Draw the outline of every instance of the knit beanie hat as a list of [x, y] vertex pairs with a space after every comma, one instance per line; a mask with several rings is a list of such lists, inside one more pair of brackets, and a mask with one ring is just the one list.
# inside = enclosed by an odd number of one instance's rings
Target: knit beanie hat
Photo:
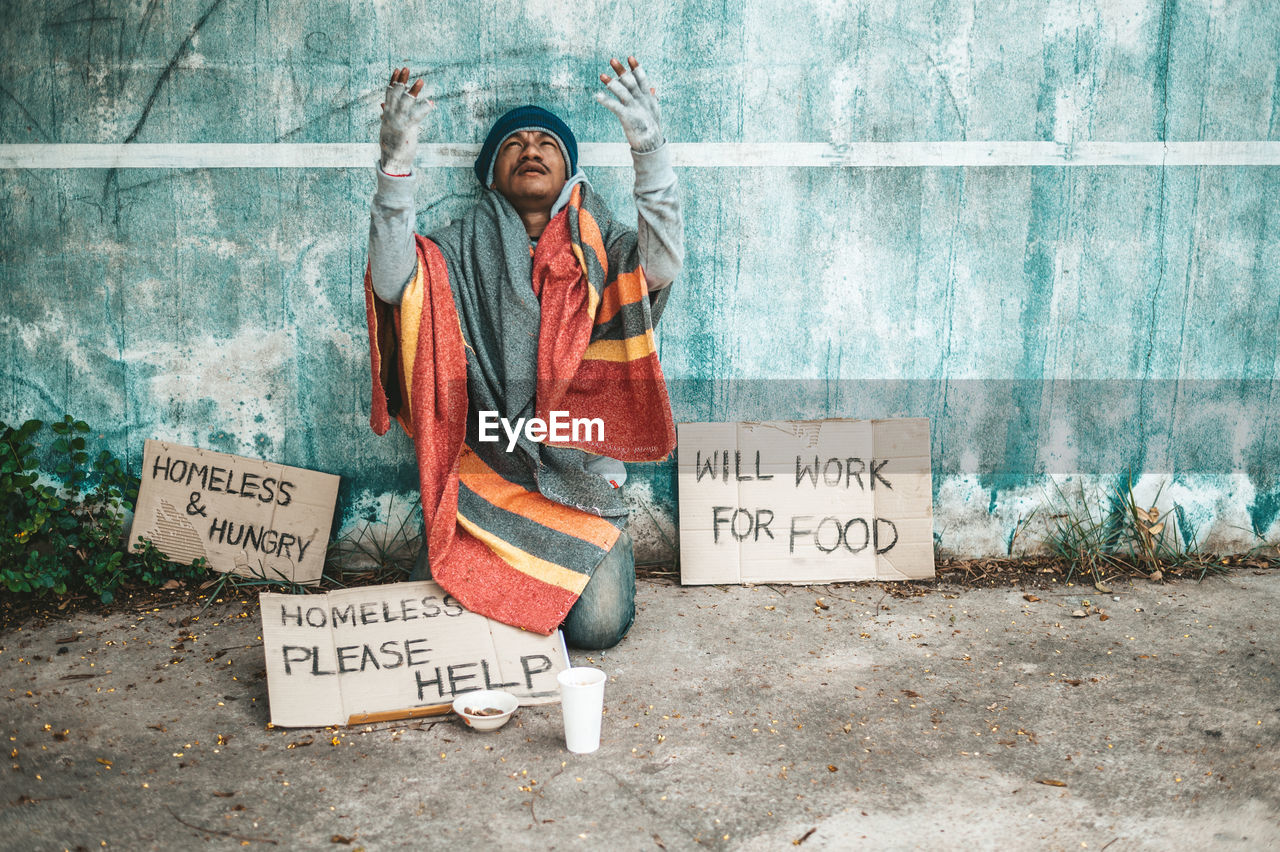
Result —
[[509, 136], [524, 130], [535, 130], [547, 133], [556, 138], [568, 169], [568, 177], [573, 175], [577, 168], [577, 142], [572, 132], [562, 120], [551, 112], [536, 106], [526, 105], [510, 110], [498, 119], [489, 131], [474, 166], [475, 175], [484, 187], [488, 187], [492, 181], [492, 171], [498, 149]]

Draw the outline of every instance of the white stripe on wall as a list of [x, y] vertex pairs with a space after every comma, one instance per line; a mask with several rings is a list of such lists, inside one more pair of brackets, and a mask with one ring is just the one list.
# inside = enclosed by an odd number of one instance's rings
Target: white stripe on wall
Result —
[[[672, 155], [676, 166], [695, 168], [751, 167], [1014, 167], [1039, 166], [1280, 166], [1280, 141], [1149, 142], [1090, 142], [1070, 143], [1023, 141], [952, 142], [824, 143], [671, 143]], [[373, 143], [241, 143], [155, 144], [0, 144], [0, 169], [112, 169], [295, 168], [368, 168], [377, 160], [378, 146]], [[418, 161], [422, 167], [471, 167], [480, 146], [446, 143], [421, 145]], [[626, 143], [581, 143], [580, 164], [589, 167], [628, 167], [631, 163]]]

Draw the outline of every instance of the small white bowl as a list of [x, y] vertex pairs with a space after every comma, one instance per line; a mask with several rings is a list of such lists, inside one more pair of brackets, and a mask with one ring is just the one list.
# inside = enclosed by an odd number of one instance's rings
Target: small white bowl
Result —
[[[511, 693], [499, 690], [479, 690], [468, 692], [458, 696], [453, 702], [452, 709], [465, 724], [477, 731], [491, 731], [502, 727], [511, 717], [518, 706], [518, 699]], [[494, 709], [501, 710], [501, 715], [478, 715], [475, 711]]]

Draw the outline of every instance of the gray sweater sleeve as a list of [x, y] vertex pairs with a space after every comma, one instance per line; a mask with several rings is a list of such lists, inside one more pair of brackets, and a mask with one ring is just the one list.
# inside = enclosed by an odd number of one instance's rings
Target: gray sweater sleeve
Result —
[[416, 251], [413, 234], [415, 213], [414, 204], [414, 191], [417, 181], [416, 175], [400, 177], [386, 175], [379, 164], [376, 168], [377, 176], [377, 187], [372, 201], [369, 240], [369, 259], [372, 288], [380, 300], [392, 304], [399, 304], [404, 290], [416, 267]]
[[637, 232], [639, 253], [649, 288], [654, 290], [666, 287], [675, 279], [682, 267], [684, 254], [683, 226], [676, 176], [671, 164], [669, 145], [665, 142], [652, 152], [641, 153], [632, 151], [635, 174], [634, 197], [638, 214]]

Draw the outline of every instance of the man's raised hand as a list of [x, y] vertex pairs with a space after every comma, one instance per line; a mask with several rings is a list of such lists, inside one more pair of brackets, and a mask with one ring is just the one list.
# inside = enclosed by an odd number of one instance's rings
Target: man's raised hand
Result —
[[649, 86], [647, 79], [637, 59], [633, 56], [628, 58], [629, 70], [625, 68], [616, 58], [609, 61], [617, 76], [616, 80], [603, 73], [599, 78], [616, 97], [610, 97], [601, 91], [596, 94], [596, 100], [616, 115], [619, 119], [631, 149], [641, 153], [656, 150], [664, 141], [660, 123], [660, 112], [655, 89]]
[[424, 80], [418, 79], [408, 88], [409, 70], [406, 66], [393, 72], [384, 97], [380, 131], [381, 165], [383, 172], [394, 175], [406, 175], [412, 172], [421, 121], [434, 106], [433, 101], [417, 98], [424, 86]]

